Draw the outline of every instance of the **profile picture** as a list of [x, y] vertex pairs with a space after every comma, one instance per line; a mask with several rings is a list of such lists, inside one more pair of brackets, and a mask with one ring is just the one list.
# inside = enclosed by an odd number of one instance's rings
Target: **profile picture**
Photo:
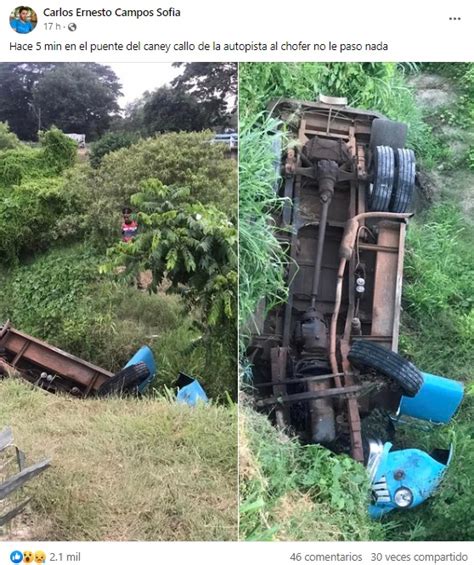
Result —
[[29, 33], [34, 30], [37, 24], [37, 15], [35, 11], [31, 8], [27, 6], [19, 6], [13, 10], [10, 15], [10, 25], [16, 32], [21, 34], [25, 34]]

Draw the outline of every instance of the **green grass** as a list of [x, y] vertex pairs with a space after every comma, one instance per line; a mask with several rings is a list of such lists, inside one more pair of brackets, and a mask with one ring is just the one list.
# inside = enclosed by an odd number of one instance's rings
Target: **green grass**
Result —
[[270, 118], [261, 122], [261, 115], [257, 116], [242, 116], [240, 122], [239, 201], [239, 311], [242, 343], [245, 344], [248, 333], [255, 333], [257, 328], [254, 316], [261, 299], [265, 300], [264, 310], [268, 310], [277, 303], [284, 300], [287, 294], [284, 276], [285, 255], [271, 228], [273, 222], [272, 214], [282, 206], [282, 200], [274, 193], [274, 185], [280, 175], [275, 169], [275, 161], [279, 156], [275, 154], [274, 145], [279, 122]]
[[411, 359], [420, 369], [465, 382], [466, 396], [454, 421], [428, 434], [410, 428], [399, 430], [398, 439], [405, 446], [430, 450], [434, 447], [447, 448], [451, 443], [454, 447], [454, 456], [443, 483], [434, 497], [414, 511], [394, 515], [391, 519], [388, 540], [472, 540], [474, 536], [474, 522], [472, 518], [472, 500], [474, 469], [474, 437], [472, 423], [474, 416], [473, 376], [474, 356], [474, 228], [464, 218], [456, 202], [441, 202], [420, 216], [410, 225], [405, 269], [404, 292], [404, 309], [401, 332], [401, 352]]
[[205, 339], [205, 329], [198, 322], [198, 314], [190, 310], [178, 295], [156, 294], [140, 291], [132, 285], [99, 275], [99, 265], [105, 258], [87, 245], [73, 245], [68, 247], [54, 248], [43, 254], [37, 254], [27, 263], [0, 273], [2, 292], [0, 296], [0, 321], [10, 319], [14, 327], [113, 372], [118, 371], [142, 345], [151, 346], [159, 369], [153, 386], [159, 390], [172, 386], [180, 370], [198, 378], [211, 397], [225, 399], [227, 394], [236, 397], [235, 335], [219, 336], [213, 340]]
[[415, 361], [425, 371], [465, 380], [471, 375], [474, 364], [474, 283], [474, 229], [464, 219], [455, 203], [440, 203], [432, 208], [410, 225], [408, 232], [404, 285], [404, 309], [401, 346], [404, 353]]
[[256, 413], [252, 410], [241, 407], [240, 418], [240, 471], [241, 479], [240, 534], [242, 539], [251, 540], [339, 541], [352, 540], [383, 539], [384, 527], [378, 522], [370, 520], [368, 514], [368, 499], [369, 491], [368, 478], [364, 467], [345, 456], [337, 456], [321, 446], [311, 445], [303, 446], [297, 440], [279, 432], [271, 425], [267, 417]]
[[35, 496], [27, 512], [18, 517], [0, 539], [80, 541], [91, 540], [235, 540], [237, 535], [237, 479], [236, 474], [237, 412], [234, 406], [201, 405], [193, 409], [159, 397], [146, 399], [118, 398], [82, 400], [46, 393], [19, 380], [10, 379], [0, 382], [1, 411], [0, 428], [11, 424], [17, 445], [25, 452], [30, 464], [49, 457], [52, 461], [51, 469], [25, 486], [26, 493]]

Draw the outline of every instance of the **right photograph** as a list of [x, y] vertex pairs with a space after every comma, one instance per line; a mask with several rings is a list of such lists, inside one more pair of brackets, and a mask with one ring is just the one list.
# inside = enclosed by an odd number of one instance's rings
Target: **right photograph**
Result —
[[240, 429], [240, 539], [250, 541], [450, 541], [473, 540], [474, 400], [474, 63], [244, 63], [239, 66], [239, 115]]

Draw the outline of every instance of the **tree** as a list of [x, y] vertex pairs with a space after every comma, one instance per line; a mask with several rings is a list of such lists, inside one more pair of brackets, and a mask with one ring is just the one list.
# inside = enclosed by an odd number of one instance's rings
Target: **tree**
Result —
[[151, 269], [153, 276], [153, 290], [166, 278], [171, 282], [170, 291], [177, 291], [186, 286], [185, 296], [190, 303], [200, 309], [207, 324], [211, 327], [235, 327], [237, 291], [237, 229], [225, 214], [212, 205], [206, 205], [191, 199], [189, 188], [167, 187], [157, 179], [149, 179], [141, 183], [141, 191], [133, 196], [131, 201], [139, 212], [139, 224], [142, 231], [133, 242], [117, 244], [110, 252], [114, 260], [104, 269], [110, 271], [116, 266], [125, 264], [127, 275], [135, 275], [142, 270]]
[[172, 89], [165, 86], [156, 90], [145, 104], [143, 108], [143, 117], [145, 126], [149, 134], [168, 132], [191, 131], [200, 131], [209, 127], [209, 120], [206, 112], [195, 97], [179, 89]]
[[94, 143], [90, 155], [90, 163], [95, 168], [99, 167], [104, 156], [112, 152], [122, 148], [127, 147], [138, 141], [138, 135], [132, 132], [120, 131], [113, 131], [107, 133]]
[[147, 131], [144, 115], [144, 107], [152, 98], [153, 94], [146, 90], [140, 97], [128, 103], [123, 110], [123, 115], [114, 117], [114, 118], [111, 124], [111, 131], [146, 135]]
[[183, 67], [183, 73], [174, 79], [171, 84], [175, 88], [182, 90], [196, 97], [210, 118], [209, 122], [211, 126], [226, 125], [236, 109], [237, 91], [237, 63], [216, 63], [194, 62], [192, 63], [175, 63], [174, 67]]
[[40, 128], [38, 117], [35, 113], [32, 103], [34, 86], [42, 74], [55, 66], [51, 64], [25, 63], [5, 63], [0, 65], [0, 121], [8, 122], [11, 129], [21, 140], [31, 140], [36, 139], [37, 132]]
[[109, 67], [93, 63], [0, 63], [0, 121], [7, 121], [12, 131], [22, 140], [36, 140], [38, 131], [55, 125], [59, 128], [70, 133], [79, 128], [79, 132], [94, 136], [106, 130], [112, 114], [118, 111], [117, 100], [121, 87], [115, 74]]
[[68, 133], [84, 133], [89, 138], [97, 138], [108, 129], [112, 115], [120, 110], [116, 100], [120, 92], [120, 87], [117, 77], [110, 68], [95, 64], [63, 64], [57, 66], [49, 72], [45, 73], [36, 84], [33, 91], [33, 106], [41, 119], [41, 128], [47, 128], [53, 125]]

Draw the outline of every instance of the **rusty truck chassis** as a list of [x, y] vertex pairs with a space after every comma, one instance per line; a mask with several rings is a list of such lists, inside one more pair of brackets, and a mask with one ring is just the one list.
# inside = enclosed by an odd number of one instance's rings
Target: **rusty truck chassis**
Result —
[[7, 374], [19, 374], [31, 383], [53, 392], [59, 391], [70, 393], [79, 397], [86, 397], [97, 392], [104, 383], [114, 376], [114, 374], [55, 347], [15, 329], [7, 321], [0, 330], [0, 369]]
[[369, 210], [367, 204], [371, 181], [371, 127], [374, 119], [383, 117], [379, 114], [332, 104], [280, 100], [270, 108], [286, 123], [298, 122], [295, 148], [287, 150], [283, 163], [280, 195], [287, 199], [277, 221], [278, 236], [289, 257], [287, 276], [289, 290], [287, 302], [269, 313], [259, 335], [254, 336], [250, 349], [250, 357], [255, 367], [255, 386], [258, 391], [257, 406], [272, 412], [278, 427], [299, 427], [296, 407], [307, 406], [302, 418], [310, 430], [308, 441], [331, 444], [337, 435], [334, 427], [349, 429], [351, 457], [361, 462], [364, 458], [360, 414], [376, 401], [378, 405], [395, 406], [401, 395], [393, 395], [393, 385], [386, 383], [374, 393], [373, 383], [367, 383], [351, 365], [347, 356], [353, 341], [360, 338], [378, 343], [396, 352], [398, 344], [406, 223], [411, 214]]

